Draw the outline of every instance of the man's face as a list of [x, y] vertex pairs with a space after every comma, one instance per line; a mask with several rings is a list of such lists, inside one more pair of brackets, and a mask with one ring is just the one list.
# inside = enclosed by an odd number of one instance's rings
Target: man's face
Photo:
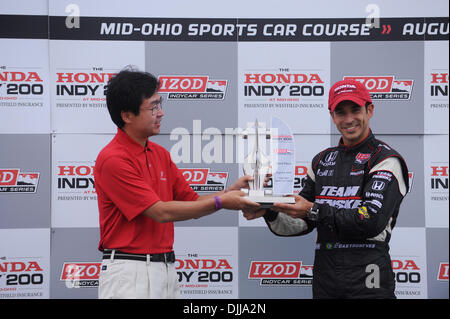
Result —
[[160, 132], [161, 121], [164, 114], [161, 107], [162, 98], [158, 93], [154, 93], [150, 98], [144, 98], [140, 106], [139, 114], [135, 116], [132, 112], [127, 112], [129, 121], [127, 123], [127, 130], [135, 136], [143, 138], [147, 138], [151, 136], [159, 134]]
[[358, 144], [368, 136], [370, 128], [369, 127], [369, 121], [373, 114], [374, 105], [370, 104], [367, 108], [367, 112], [365, 107], [362, 107], [351, 101], [344, 101], [339, 103], [331, 115], [334, 122], [338, 130], [342, 134], [343, 141], [346, 146], [352, 146]]

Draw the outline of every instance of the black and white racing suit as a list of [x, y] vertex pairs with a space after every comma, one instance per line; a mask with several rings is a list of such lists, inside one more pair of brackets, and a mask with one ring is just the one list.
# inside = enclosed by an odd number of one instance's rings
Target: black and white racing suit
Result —
[[319, 211], [318, 219], [315, 223], [307, 219], [293, 218], [285, 214], [268, 211], [264, 217], [271, 231], [280, 236], [300, 236], [308, 233], [317, 227], [317, 239], [313, 273], [313, 298], [394, 298], [395, 282], [389, 252], [389, 240], [398, 215], [400, 205], [409, 188], [408, 171], [405, 161], [398, 153], [382, 141], [376, 139], [371, 131], [369, 135], [361, 144], [348, 148], [341, 143], [336, 147], [328, 148], [315, 156], [308, 171], [304, 186], [299, 195], [316, 204], [313, 208]]

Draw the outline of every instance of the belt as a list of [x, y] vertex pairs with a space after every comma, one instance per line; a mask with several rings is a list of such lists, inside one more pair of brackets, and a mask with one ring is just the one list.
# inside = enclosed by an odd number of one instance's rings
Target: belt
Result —
[[123, 259], [130, 260], [145, 261], [158, 262], [175, 263], [175, 255], [173, 251], [171, 252], [156, 254], [139, 254], [125, 253], [118, 250], [105, 250], [103, 253], [103, 259]]

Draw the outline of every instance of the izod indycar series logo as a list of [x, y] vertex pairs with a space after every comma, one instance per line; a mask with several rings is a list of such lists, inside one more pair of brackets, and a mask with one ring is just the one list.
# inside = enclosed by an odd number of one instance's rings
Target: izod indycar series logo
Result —
[[225, 190], [227, 183], [228, 176], [228, 172], [211, 172], [209, 168], [179, 168], [182, 174], [192, 189], [196, 192], [216, 192], [220, 191]]
[[198, 76], [190, 75], [165, 75], [159, 77], [160, 86], [158, 90], [159, 93], [167, 93], [167, 98], [170, 100], [223, 100], [225, 96], [227, 85], [227, 80], [210, 79], [209, 76], [203, 75]]
[[365, 85], [371, 96], [372, 100], [409, 100], [411, 96], [413, 88], [413, 84], [414, 80], [408, 79], [397, 79], [393, 76], [344, 76], [344, 80], [355, 80]]
[[438, 277], [437, 275], [437, 280], [442, 281], [448, 281], [449, 279], [449, 263], [447, 262], [441, 262], [439, 266]]
[[36, 172], [21, 172], [20, 169], [0, 169], [0, 193], [36, 193], [38, 185], [39, 177], [40, 173]]
[[5, 66], [0, 66], [0, 106], [23, 107], [42, 107], [44, 102], [40, 101], [44, 94], [44, 83], [42, 75], [34, 71], [31, 72], [27, 71], [7, 71], [9, 68]]
[[259, 279], [261, 285], [294, 286], [308, 286], [312, 285], [313, 273], [313, 265], [303, 265], [302, 261], [251, 261], [248, 279]]
[[66, 262], [63, 266], [60, 278], [60, 280], [65, 282], [67, 288], [78, 288], [82, 287], [85, 288], [98, 287], [99, 278], [101, 263], [91, 262]]

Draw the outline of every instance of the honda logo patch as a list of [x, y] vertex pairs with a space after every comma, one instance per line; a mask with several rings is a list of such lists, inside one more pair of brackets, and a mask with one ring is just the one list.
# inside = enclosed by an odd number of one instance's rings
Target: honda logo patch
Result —
[[385, 187], [385, 182], [381, 181], [374, 181], [372, 185], [372, 189], [378, 191], [382, 191]]

